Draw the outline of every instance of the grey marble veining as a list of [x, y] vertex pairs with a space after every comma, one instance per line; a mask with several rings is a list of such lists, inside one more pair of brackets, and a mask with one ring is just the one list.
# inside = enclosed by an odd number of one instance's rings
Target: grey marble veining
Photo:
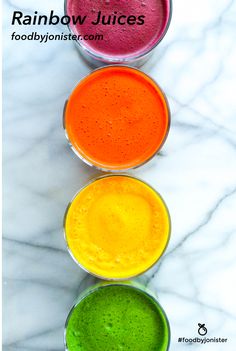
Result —
[[[170, 320], [172, 335], [170, 351], [196, 350], [219, 351], [236, 351], [236, 231], [235, 215], [236, 193], [236, 101], [235, 96], [236, 60], [235, 31], [236, 1], [228, 0], [174, 0], [174, 10], [170, 30], [150, 60], [142, 69], [156, 79], [166, 93], [170, 102], [172, 114], [172, 124], [168, 139], [160, 154], [144, 167], [132, 172], [147, 181], [159, 191], [167, 202], [172, 218], [172, 235], [168, 249], [158, 265], [145, 275], [145, 284], [156, 292]], [[63, 351], [63, 326], [68, 312], [84, 283], [85, 273], [76, 266], [67, 252], [63, 237], [63, 217], [66, 206], [76, 191], [97, 173], [77, 159], [67, 146], [62, 126], [62, 113], [64, 102], [77, 82], [91, 70], [81, 59], [72, 42], [51, 42], [44, 44], [33, 42], [13, 42], [8, 38], [13, 29], [10, 24], [12, 11], [18, 9], [30, 13], [36, 11], [44, 13], [52, 9], [59, 14], [63, 14], [63, 1], [42, 1], [37, 3], [27, 0], [5, 0], [3, 21], [4, 31], [4, 106], [3, 136], [4, 148], [4, 231], [3, 235], [4, 277], [4, 329], [3, 342], [5, 351]], [[178, 337], [197, 337], [198, 323], [205, 323], [208, 329], [208, 337], [228, 337], [228, 344], [186, 345], [178, 343]], [[58, 33], [66, 30], [62, 25], [40, 30]], [[23, 28], [13, 28], [23, 32]]]

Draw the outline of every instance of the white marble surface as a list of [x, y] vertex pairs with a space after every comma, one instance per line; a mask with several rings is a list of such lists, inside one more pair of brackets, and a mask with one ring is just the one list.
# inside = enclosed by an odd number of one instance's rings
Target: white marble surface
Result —
[[[165, 199], [171, 212], [173, 229], [169, 247], [160, 264], [145, 276], [147, 284], [157, 291], [161, 303], [169, 316], [172, 332], [171, 351], [193, 350], [220, 351], [236, 351], [236, 235], [235, 231], [236, 175], [236, 105], [235, 90], [236, 52], [235, 37], [236, 0], [174, 0], [173, 18], [169, 32], [144, 70], [152, 75], [166, 91], [172, 109], [172, 124], [169, 137], [160, 155], [134, 173], [156, 187]], [[91, 70], [81, 60], [72, 42], [51, 42], [47, 44], [32, 42], [12, 42], [8, 36], [14, 29], [9, 25], [13, 9], [31, 13], [37, 9], [41, 14], [53, 9], [61, 15], [63, 10], [63, 0], [56, 0], [35, 2], [31, 0], [5, 0], [4, 9], [4, 139], [4, 328], [3, 342], [5, 351], [63, 351], [63, 324], [69, 309], [77, 295], [80, 284], [85, 275], [73, 262], [66, 250], [62, 232], [62, 224], [65, 207], [73, 195], [96, 171], [81, 163], [67, 146], [62, 127], [62, 112], [64, 101], [80, 78]], [[178, 337], [196, 337], [198, 323], [205, 323], [208, 329], [208, 337], [228, 337], [228, 344], [186, 345], [177, 343]], [[41, 30], [59, 33], [66, 29], [60, 25], [52, 29], [47, 27]]]

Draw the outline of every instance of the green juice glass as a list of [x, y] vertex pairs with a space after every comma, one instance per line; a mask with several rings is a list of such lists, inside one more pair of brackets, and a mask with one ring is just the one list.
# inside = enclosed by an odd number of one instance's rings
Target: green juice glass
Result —
[[64, 338], [66, 351], [168, 351], [170, 342], [170, 329], [168, 320], [166, 315], [156, 298], [142, 287], [132, 282], [116, 283], [105, 282], [91, 287], [81, 294], [72, 308], [68, 316], [66, 321]]

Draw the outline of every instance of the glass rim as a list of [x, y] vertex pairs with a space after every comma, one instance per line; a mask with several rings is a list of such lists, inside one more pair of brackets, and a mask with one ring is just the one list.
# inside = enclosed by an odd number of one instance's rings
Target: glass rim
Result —
[[128, 284], [124, 282], [112, 282], [112, 280], [109, 284], [109, 282], [103, 285], [96, 284], [87, 289], [80, 293], [70, 309], [65, 322], [64, 327], [64, 345], [65, 351], [69, 351], [67, 344], [66, 338], [66, 334], [69, 321], [72, 314], [75, 308], [85, 299], [90, 295], [99, 290], [105, 288], [113, 286], [117, 287], [118, 286], [126, 287], [137, 291], [141, 293], [151, 300], [160, 310], [165, 320], [167, 328], [168, 338], [167, 347], [165, 351], [168, 351], [170, 346], [171, 334], [170, 323], [166, 313], [164, 309], [158, 300], [158, 298], [154, 295], [150, 293], [139, 285], [129, 284]]
[[[106, 281], [116, 282], [127, 281], [140, 276], [148, 271], [156, 265], [163, 256], [169, 244], [171, 236], [172, 228], [171, 218], [169, 210], [166, 203], [163, 198], [157, 190], [145, 181], [135, 176], [123, 173], [124, 174], [108, 174], [99, 176], [89, 181], [77, 191], [68, 204], [66, 208], [63, 220], [63, 228], [64, 238], [68, 252], [73, 260], [82, 270], [96, 278]], [[93, 272], [88, 269], [82, 264], [77, 260], [69, 246], [66, 233], [66, 221], [69, 210], [73, 202], [80, 193], [82, 191], [87, 187], [95, 182], [105, 178], [112, 177], [116, 177], [120, 177], [124, 176], [132, 179], [137, 180], [144, 184], [154, 191], [155, 193], [160, 199], [166, 211], [167, 216], [168, 220], [168, 228], [167, 239], [164, 247], [159, 256], [153, 263], [142, 271], [136, 274], [130, 276], [118, 278], [116, 277], [107, 277]]]
[[[153, 159], [160, 151], [164, 145], [166, 141], [169, 134], [171, 122], [171, 111], [168, 99], [164, 91], [156, 81], [156, 80], [146, 73], [137, 68], [126, 65], [108, 65], [106, 66], [100, 67], [93, 70], [85, 76], [80, 79], [80, 80], [74, 87], [71, 91], [67, 100], [64, 105], [63, 115], [63, 119], [62, 123], [66, 138], [71, 149], [78, 158], [84, 162], [84, 163], [101, 171], [118, 173], [121, 172], [125, 172], [131, 170], [136, 169], [144, 165]], [[67, 132], [66, 123], [66, 117], [65, 119], [67, 105], [70, 98], [73, 93], [81, 83], [94, 74], [99, 71], [110, 69], [111, 68], [117, 68], [115, 69], [123, 68], [127, 68], [142, 74], [152, 81], [155, 86], [163, 99], [166, 108], [166, 112], [167, 122], [166, 131], [163, 139], [161, 143], [154, 153], [149, 156], [148, 158], [137, 164], [133, 166], [121, 168], [115, 167], [110, 167], [97, 164], [94, 160], [89, 159], [84, 155], [77, 149], [75, 147], [71, 141]]]
[[[81, 43], [78, 39], [75, 41], [79, 48], [80, 48], [89, 56], [93, 58], [98, 61], [100, 61], [104, 63], [116, 63], [114, 64], [123, 63], [131, 63], [147, 56], [157, 47], [166, 35], [169, 29], [172, 18], [173, 8], [173, 4], [172, 0], [167, 0], [169, 3], [169, 12], [168, 19], [166, 23], [165, 28], [162, 33], [162, 34], [156, 42], [149, 48], [141, 53], [140, 53], [129, 58], [130, 57], [118, 57], [116, 58], [111, 55], [106, 55], [98, 54], [92, 50], [91, 50]], [[69, 0], [64, 0], [64, 15], [69, 16], [67, 13], [67, 4]], [[68, 23], [67, 25], [69, 32], [73, 35], [77, 35], [72, 29]]]

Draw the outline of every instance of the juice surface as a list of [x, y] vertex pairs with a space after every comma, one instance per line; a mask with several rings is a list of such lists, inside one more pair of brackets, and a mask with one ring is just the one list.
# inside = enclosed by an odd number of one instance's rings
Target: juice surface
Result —
[[143, 73], [137, 70], [126, 67], [114, 67], [114, 66], [95, 71], [80, 82], [71, 95], [68, 102], [65, 113], [65, 126], [70, 141], [79, 154], [96, 166], [107, 169], [126, 169], [134, 167], [141, 164], [151, 158], [161, 147], [168, 133], [169, 127], [169, 111], [167, 103], [163, 94], [157, 85], [148, 77]]
[[101, 178], [91, 183], [80, 191], [74, 199], [68, 210], [65, 221], [65, 227], [66, 239], [70, 250], [74, 257], [85, 269], [94, 274], [106, 278], [113, 278], [120, 279], [132, 277], [142, 273], [152, 266], [162, 254], [169, 240], [170, 222], [168, 211], [161, 197], [151, 188], [146, 184], [139, 180], [128, 176], [117, 176], [119, 175]]
[[81, 301], [74, 309], [70, 317], [66, 332], [66, 340], [69, 351], [162, 351], [166, 351], [168, 346], [169, 331], [168, 327], [168, 323], [161, 309], [155, 302], [140, 291], [124, 286], [108, 286], [93, 292]]
[[[125, 58], [134, 57], [146, 52], [154, 46], [160, 39], [163, 35], [167, 27], [170, 15], [170, 5], [169, 0], [105, 0], [101, 1], [95, 0], [69, 0], [67, 6], [67, 12], [68, 16], [75, 15], [87, 16], [86, 21], [82, 24], [71, 25], [71, 29], [75, 34], [86, 35], [103, 35], [103, 40], [80, 41], [80, 43], [96, 54], [101, 56]], [[96, 25], [90, 24], [98, 18], [98, 11], [101, 11], [101, 19], [103, 15], [105, 20], [105, 25], [100, 22]], [[127, 24], [127, 18], [129, 16], [136, 16], [135, 24]], [[122, 26], [116, 20], [114, 25], [114, 15], [117, 19], [121, 15], [126, 17], [122, 17]], [[143, 16], [144, 23], [140, 24], [139, 16]]]

